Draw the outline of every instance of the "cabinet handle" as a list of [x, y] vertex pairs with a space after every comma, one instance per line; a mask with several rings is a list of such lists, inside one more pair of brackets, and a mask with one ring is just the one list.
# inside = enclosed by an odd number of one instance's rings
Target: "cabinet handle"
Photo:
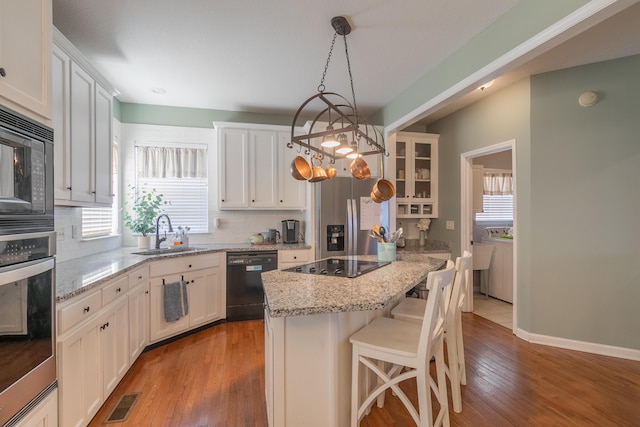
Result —
[[73, 187], [69, 186], [65, 188], [67, 188], [67, 190], [72, 190], [72, 188]]
[[4, 68], [0, 68], [0, 76], [2, 77], [6, 77], [6, 72]]
[[84, 308], [83, 311], [84, 313], [88, 313], [90, 310], [90, 306], [88, 306]]
[[121, 288], [117, 288], [116, 291], [118, 293], [122, 292], [121, 291]]

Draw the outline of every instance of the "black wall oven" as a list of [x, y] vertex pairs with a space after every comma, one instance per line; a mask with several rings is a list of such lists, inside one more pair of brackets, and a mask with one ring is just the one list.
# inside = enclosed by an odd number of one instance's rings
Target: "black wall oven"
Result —
[[0, 235], [53, 230], [54, 218], [53, 183], [53, 130], [31, 120], [0, 105]]
[[55, 242], [53, 200], [53, 130], [0, 105], [0, 425], [12, 425], [41, 400], [56, 384], [55, 335]]

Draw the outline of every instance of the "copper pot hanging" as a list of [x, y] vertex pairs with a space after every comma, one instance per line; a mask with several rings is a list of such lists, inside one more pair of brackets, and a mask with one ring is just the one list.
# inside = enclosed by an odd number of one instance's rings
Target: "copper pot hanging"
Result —
[[394, 196], [396, 191], [394, 186], [392, 182], [384, 178], [384, 158], [382, 153], [381, 156], [381, 177], [374, 185], [371, 193], [371, 197], [374, 202], [379, 203], [390, 200]]
[[[312, 172], [312, 176], [309, 180], [309, 182], [319, 182], [324, 180], [328, 178], [327, 173], [323, 167], [322, 169], [322, 159], [318, 156], [314, 156], [312, 160]], [[313, 165], [315, 159], [318, 163], [317, 165]]]
[[296, 156], [292, 161], [290, 170], [291, 174], [295, 179], [300, 180], [308, 180], [312, 178], [312, 171], [311, 167], [304, 157], [300, 156]]
[[360, 180], [369, 179], [371, 175], [370, 169], [366, 161], [361, 157], [357, 157], [350, 163], [350, 170], [353, 177]]

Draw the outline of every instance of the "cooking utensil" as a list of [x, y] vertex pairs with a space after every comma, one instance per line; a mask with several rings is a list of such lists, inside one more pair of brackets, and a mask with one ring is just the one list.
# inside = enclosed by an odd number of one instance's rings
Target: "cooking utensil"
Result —
[[398, 241], [398, 239], [402, 236], [403, 232], [403, 231], [402, 227], [401, 227], [391, 234], [390, 238], [390, 242], [394, 243]]
[[367, 179], [371, 177], [371, 173], [367, 163], [362, 157], [357, 157], [350, 163], [350, 170], [353, 177], [360, 180]]
[[381, 235], [383, 242], [386, 242], [386, 231], [385, 227], [381, 226], [379, 228], [379, 234]]
[[[309, 180], [309, 182], [319, 182], [324, 180], [328, 178], [327, 174], [324, 168], [322, 168], [322, 159], [318, 156], [314, 156], [312, 160], [312, 172], [312, 176]], [[318, 163], [317, 165], [313, 165], [315, 159]]]
[[330, 166], [326, 168], [325, 169], [327, 176], [327, 178], [330, 179], [335, 177], [337, 173], [337, 169], [335, 168], [336, 167]]
[[380, 203], [384, 201], [388, 201], [390, 199], [394, 196], [396, 192], [395, 187], [392, 182], [384, 178], [384, 160], [383, 158], [384, 154], [381, 154], [381, 178], [374, 184], [372, 192], [372, 199], [375, 202]]
[[309, 180], [312, 176], [312, 170], [309, 164], [304, 157], [300, 156], [296, 156], [292, 161], [290, 170], [291, 174], [295, 179], [300, 180]]

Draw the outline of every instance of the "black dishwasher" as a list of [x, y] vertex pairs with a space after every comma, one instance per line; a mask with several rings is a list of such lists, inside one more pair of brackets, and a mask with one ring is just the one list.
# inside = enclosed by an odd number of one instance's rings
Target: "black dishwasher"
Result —
[[256, 252], [227, 252], [227, 272], [226, 313], [227, 321], [235, 321], [255, 319], [262, 319], [264, 315], [263, 310], [264, 292], [260, 273], [277, 269], [277, 251], [260, 251]]

